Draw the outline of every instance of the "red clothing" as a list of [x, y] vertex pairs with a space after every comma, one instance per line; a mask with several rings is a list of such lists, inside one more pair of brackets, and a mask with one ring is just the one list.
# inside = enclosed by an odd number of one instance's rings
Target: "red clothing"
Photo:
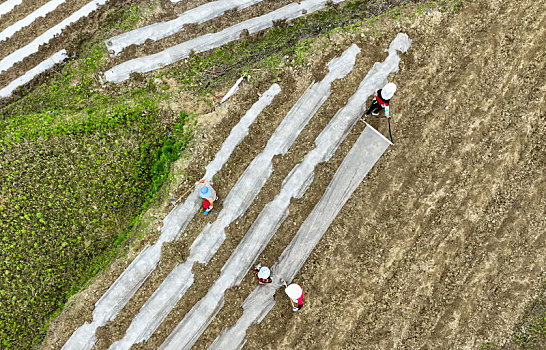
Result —
[[303, 298], [304, 294], [303, 291], [303, 287], [302, 289], [302, 294], [300, 298], [298, 299], [297, 300], [299, 306], [302, 306], [303, 304]]
[[210, 207], [210, 203], [208, 199], [204, 199], [203, 202], [203, 207], [204, 209], [208, 209]]
[[389, 106], [389, 104], [390, 100], [386, 100], [386, 101], [381, 98], [380, 93], [380, 89], [375, 97], [378, 103], [383, 107]]
[[302, 290], [302, 294], [300, 298], [298, 299], [297, 300], [297, 304], [298, 304], [296, 308], [298, 310], [300, 310], [303, 306], [303, 295], [304, 297], [303, 291], [303, 287]]

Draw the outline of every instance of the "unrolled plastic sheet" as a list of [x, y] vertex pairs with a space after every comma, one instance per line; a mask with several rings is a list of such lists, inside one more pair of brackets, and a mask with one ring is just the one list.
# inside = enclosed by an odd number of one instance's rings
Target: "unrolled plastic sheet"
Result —
[[352, 148], [337, 171], [324, 194], [300, 228], [291, 242], [283, 252], [278, 261], [271, 267], [273, 282], [255, 289], [243, 303], [243, 315], [239, 318], [234, 326], [223, 331], [209, 348], [225, 350], [243, 348], [245, 341], [246, 331], [251, 324], [260, 322], [274, 306], [275, 302], [273, 298], [276, 289], [285, 286], [280, 280], [285, 280], [290, 283], [339, 212], [357, 187], [390, 144], [386, 138], [368, 125]]
[[[95, 333], [97, 328], [103, 326], [109, 321], [114, 319], [119, 312], [140, 287], [155, 268], [160, 259], [162, 243], [176, 240], [199, 209], [200, 201], [197, 187], [190, 194], [182, 204], [175, 207], [167, 216], [163, 222], [162, 232], [157, 242], [153, 245], [145, 248], [126, 269], [95, 305], [92, 322], [80, 326], [72, 335], [63, 347], [64, 350], [81, 349], [91, 349], [96, 341]], [[213, 160], [206, 168], [205, 178], [212, 179], [229, 158], [234, 149], [248, 134], [249, 128], [259, 115], [272, 101], [281, 90], [279, 84], [273, 84], [248, 111], [231, 131]]]
[[256, 156], [240, 177], [223, 202], [223, 208], [214, 222], [208, 224], [198, 236], [190, 248], [190, 254], [185, 262], [176, 266], [134, 317], [132, 322], [123, 338], [111, 345], [110, 349], [129, 349], [134, 343], [138, 343], [148, 339], [163, 320], [185, 293], [194, 280], [192, 269], [195, 262], [207, 264], [219, 248], [225, 239], [225, 229], [236, 219], [245, 213], [273, 171], [272, 161], [275, 156], [286, 153], [300, 133], [331, 93], [331, 86], [333, 82], [346, 76], [354, 67], [356, 56], [360, 50], [354, 44], [340, 56], [332, 60], [328, 65], [329, 71], [322, 81], [312, 84], [291, 109], [269, 139], [263, 152]]

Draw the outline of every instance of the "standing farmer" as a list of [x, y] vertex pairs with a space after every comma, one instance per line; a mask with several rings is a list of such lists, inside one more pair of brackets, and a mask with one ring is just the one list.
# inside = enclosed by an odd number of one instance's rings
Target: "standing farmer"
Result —
[[[292, 283], [285, 288], [285, 293], [288, 295], [292, 302], [292, 311], [296, 311], [300, 310], [303, 306], [303, 298], [304, 294], [303, 292], [303, 288], [297, 284], [293, 283]], [[297, 307], [293, 305], [297, 302]]]
[[390, 118], [389, 108], [389, 104], [390, 100], [396, 91], [397, 87], [394, 83], [387, 83], [383, 88], [376, 91], [374, 99], [370, 107], [365, 114], [367, 117], [370, 113], [376, 117], [382, 109], [385, 109], [385, 117]]
[[212, 188], [211, 183], [208, 179], [203, 179], [198, 182], [196, 182], [196, 186], [198, 183], [202, 183], [205, 185], [200, 189], [199, 194], [202, 199], [203, 197], [203, 201], [204, 215], [208, 214], [213, 208], [213, 205], [214, 201], [218, 200], [218, 197], [215, 190]]

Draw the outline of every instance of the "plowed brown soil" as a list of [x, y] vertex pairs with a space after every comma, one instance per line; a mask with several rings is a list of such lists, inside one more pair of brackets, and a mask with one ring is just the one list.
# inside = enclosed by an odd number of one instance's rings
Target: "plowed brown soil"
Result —
[[[309, 66], [289, 67], [279, 75], [283, 91], [261, 116], [215, 180], [219, 195], [226, 194], [255, 155], [261, 152], [273, 130], [308, 85], [324, 76], [326, 63], [354, 42], [362, 49], [354, 69], [344, 80], [334, 83], [332, 95], [285, 156], [274, 159], [275, 172], [247, 214], [227, 229], [225, 242], [209, 265], [193, 267], [197, 280], [154, 335], [137, 349], [156, 349], [198, 299], [204, 295], [219, 270], [265, 204], [274, 197], [287, 173], [313, 146], [314, 139], [337, 110], [344, 105], [373, 64], [387, 57], [383, 51], [398, 32], [406, 32], [413, 41], [407, 54], [402, 55], [401, 70], [389, 78], [399, 86], [392, 101], [394, 146], [380, 159], [323, 237], [295, 280], [306, 288], [305, 307], [294, 314], [282, 290], [276, 294], [277, 305], [261, 323], [248, 329], [247, 349], [476, 349], [489, 344], [509, 345], [513, 331], [544, 290], [546, 246], [545, 112], [546, 70], [543, 44], [546, 40], [545, 1], [478, 0], [466, 3], [461, 10], [444, 12], [432, 8], [420, 14], [409, 8], [405, 17], [393, 19], [387, 16], [353, 34], [342, 32], [315, 40]], [[164, 246], [161, 264], [116, 319], [97, 331], [97, 349], [104, 349], [123, 336], [134, 315], [177, 262], [185, 260], [190, 244], [206, 223], [214, 219], [222, 207], [222, 201], [207, 218], [198, 214], [179, 241]], [[360, 122], [330, 161], [318, 167], [314, 181], [303, 198], [292, 203], [288, 217], [261, 256], [261, 263], [272, 265], [324, 191], [341, 161], [365, 125]], [[219, 120], [204, 141], [196, 144], [184, 173], [187, 179], [180, 187], [180, 195], [203, 171], [232, 126], [270, 84], [259, 86], [246, 85], [234, 97], [228, 110], [219, 110], [199, 118]], [[125, 261], [118, 261], [86, 291], [79, 293], [51, 329], [44, 348], [59, 349], [78, 326], [90, 320], [93, 305], [141, 248], [156, 237], [152, 235], [140, 243]], [[242, 312], [241, 303], [256, 285], [251, 273], [241, 285], [226, 292], [226, 303], [194, 348], [206, 349], [221, 329], [232, 325]], [[387, 123], [377, 119], [370, 123], [387, 136]], [[260, 80], [273, 82], [273, 74]]]
[[20, 5], [16, 6], [9, 12], [1, 16], [0, 27], [0, 31], [2, 31], [16, 22], [26, 17], [30, 13], [42, 6], [50, 0], [24, 0]]
[[[306, 290], [306, 307], [296, 314], [291, 313], [282, 291], [277, 294], [278, 305], [263, 322], [249, 331], [247, 349], [478, 349], [482, 346], [507, 344], [515, 326], [540, 293], [543, 287], [546, 250], [545, 195], [545, 62], [540, 42], [546, 40], [544, 2], [476, 1], [454, 15], [432, 12], [405, 28], [414, 43], [402, 61], [401, 72], [392, 77], [400, 88], [393, 101], [395, 146], [380, 160], [331, 227], [296, 279]], [[223, 316], [214, 323], [225, 326], [230, 312], [237, 308], [224, 307]]]

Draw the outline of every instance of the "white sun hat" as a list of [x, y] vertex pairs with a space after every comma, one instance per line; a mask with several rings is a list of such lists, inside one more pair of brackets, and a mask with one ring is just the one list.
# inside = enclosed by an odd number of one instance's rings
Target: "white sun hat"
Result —
[[285, 292], [292, 300], [296, 300], [300, 298], [302, 296], [303, 292], [303, 288], [297, 284], [290, 284], [289, 286], [285, 288]]
[[383, 88], [381, 92], [381, 97], [387, 100], [390, 100], [396, 91], [397, 88], [395, 84], [393, 83], [387, 83]]
[[257, 276], [262, 279], [266, 279], [270, 277], [270, 269], [267, 267], [261, 267], [259, 270], [258, 274]]

